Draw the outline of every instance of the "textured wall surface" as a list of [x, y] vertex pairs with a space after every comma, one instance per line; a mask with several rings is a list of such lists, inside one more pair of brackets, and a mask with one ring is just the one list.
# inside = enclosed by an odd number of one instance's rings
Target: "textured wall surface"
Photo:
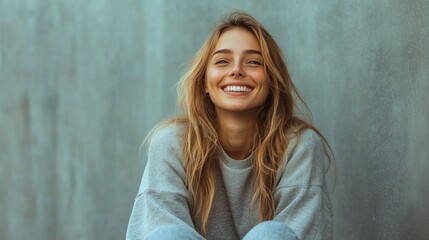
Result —
[[286, 57], [295, 82], [312, 110], [315, 124], [324, 132], [336, 154], [337, 175], [336, 188], [332, 196], [335, 215], [335, 239], [426, 239], [429, 234], [429, 187], [429, 128], [429, 2], [424, 0], [396, 1], [348, 1], [334, 0], [318, 1], [221, 1], [164, 1], [0, 0], [0, 239], [123, 239], [129, 217], [144, 165], [144, 152], [139, 156], [139, 146], [145, 135], [160, 119], [176, 112], [175, 86], [189, 59], [199, 47], [216, 21], [229, 9], [238, 8], [248, 11], [261, 21], [276, 38]]

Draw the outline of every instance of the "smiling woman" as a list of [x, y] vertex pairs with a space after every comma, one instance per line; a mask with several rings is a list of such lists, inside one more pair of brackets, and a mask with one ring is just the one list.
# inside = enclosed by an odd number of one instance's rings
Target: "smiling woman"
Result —
[[[235, 27], [224, 32], [220, 37], [215, 47], [214, 53], [207, 66], [205, 89], [214, 105], [218, 118], [225, 118], [226, 115], [246, 114], [249, 121], [257, 120], [257, 108], [261, 106], [266, 101], [269, 91], [269, 83], [267, 75], [262, 64], [263, 59], [258, 41], [254, 35], [248, 31], [241, 28]], [[250, 124], [255, 126], [255, 123]]]
[[302, 100], [296, 88], [292, 82], [279, 47], [262, 25], [246, 12], [232, 12], [219, 22], [196, 56], [188, 71], [182, 78], [178, 88], [183, 114], [163, 122], [153, 131], [148, 152], [148, 159], [139, 191], [130, 219], [126, 239], [299, 239], [332, 239], [332, 210], [329, 196], [326, 188], [324, 158], [330, 148], [322, 134], [308, 121], [297, 116], [296, 100]]

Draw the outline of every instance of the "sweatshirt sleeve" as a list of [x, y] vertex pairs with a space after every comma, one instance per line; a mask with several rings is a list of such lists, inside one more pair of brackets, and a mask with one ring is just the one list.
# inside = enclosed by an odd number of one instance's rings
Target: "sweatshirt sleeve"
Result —
[[313, 130], [306, 130], [299, 139], [295, 139], [289, 146], [287, 156], [288, 159], [286, 167], [279, 171], [278, 184], [274, 195], [276, 203], [275, 220], [282, 221], [290, 226], [301, 240], [311, 239], [318, 240], [332, 239], [333, 223], [332, 219], [333, 215], [330, 199], [326, 187], [324, 161], [323, 143], [318, 135]]
[[173, 225], [182, 227], [187, 230], [193, 232], [196, 238], [201, 238], [195, 229], [190, 212], [190, 197], [185, 185], [185, 171], [180, 157], [181, 153], [180, 140], [178, 135], [176, 126], [169, 126], [157, 132], [153, 137], [148, 150], [148, 160], [143, 175], [142, 180], [138, 194], [135, 200], [126, 235], [126, 239], [144, 239], [152, 232], [163, 226], [169, 226]]

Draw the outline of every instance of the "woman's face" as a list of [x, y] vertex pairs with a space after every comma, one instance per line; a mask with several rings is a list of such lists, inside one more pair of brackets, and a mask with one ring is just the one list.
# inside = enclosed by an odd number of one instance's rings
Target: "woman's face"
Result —
[[269, 93], [269, 81], [263, 65], [263, 58], [261, 54], [261, 49], [255, 36], [247, 30], [240, 28], [233, 28], [224, 32], [220, 37], [209, 60], [205, 76], [205, 90], [209, 95], [212, 102], [214, 103], [217, 113], [224, 112], [232, 112], [257, 111], [258, 107], [264, 104]]

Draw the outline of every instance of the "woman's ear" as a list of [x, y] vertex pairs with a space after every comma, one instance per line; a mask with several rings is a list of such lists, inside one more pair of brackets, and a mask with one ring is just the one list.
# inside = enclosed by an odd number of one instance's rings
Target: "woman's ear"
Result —
[[204, 87], [204, 90], [207, 95], [209, 92], [207, 87], [205, 83], [205, 79], [202, 79]]

